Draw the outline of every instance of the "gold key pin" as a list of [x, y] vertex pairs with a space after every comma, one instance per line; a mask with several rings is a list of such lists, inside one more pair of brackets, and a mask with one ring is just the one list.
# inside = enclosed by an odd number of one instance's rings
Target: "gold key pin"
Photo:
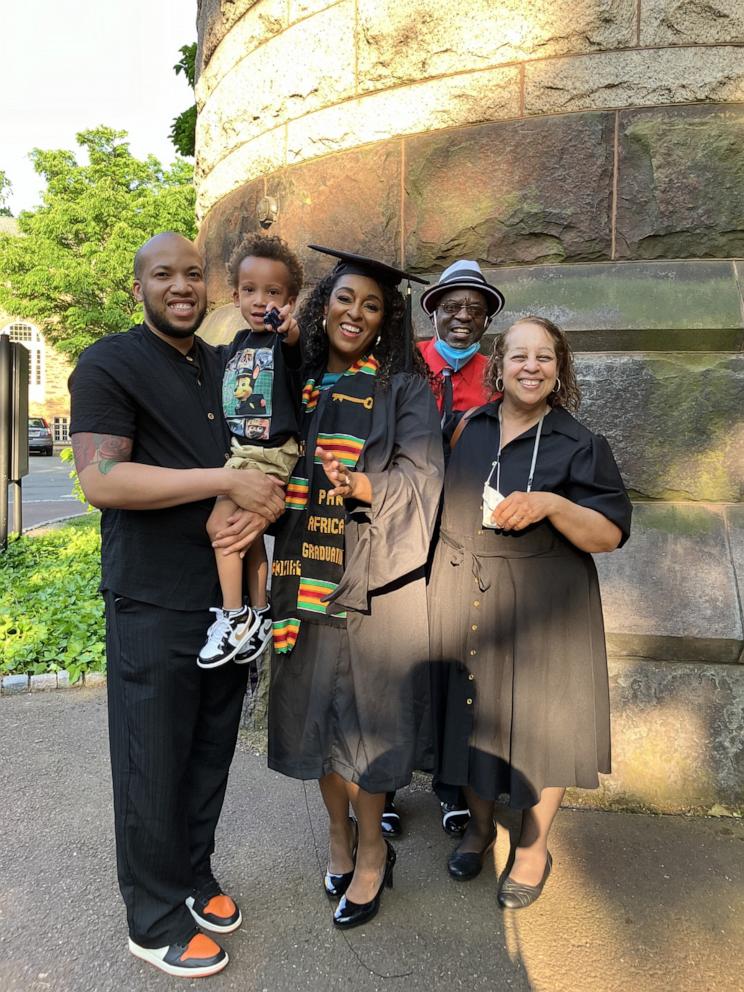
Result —
[[341, 401], [345, 400], [363, 405], [366, 410], [372, 410], [374, 403], [373, 397], [368, 397], [363, 399], [351, 396], [341, 393], [332, 393], [332, 401]]

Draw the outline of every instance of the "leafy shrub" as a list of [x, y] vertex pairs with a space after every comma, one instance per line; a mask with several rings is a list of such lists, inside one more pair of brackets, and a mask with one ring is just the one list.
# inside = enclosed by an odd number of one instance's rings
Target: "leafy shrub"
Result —
[[72, 447], [65, 447], [59, 451], [60, 460], [72, 466], [68, 476], [73, 483], [73, 496], [81, 502], [87, 504], [87, 513], [97, 512], [94, 507], [88, 504], [79, 481], [74, 464], [74, 453]]
[[103, 602], [98, 590], [100, 575], [100, 540], [97, 515], [76, 520], [58, 529], [36, 537], [26, 536], [9, 544], [6, 552], [0, 555], [0, 674], [37, 674], [66, 670], [73, 682], [85, 671], [100, 672], [105, 670]]

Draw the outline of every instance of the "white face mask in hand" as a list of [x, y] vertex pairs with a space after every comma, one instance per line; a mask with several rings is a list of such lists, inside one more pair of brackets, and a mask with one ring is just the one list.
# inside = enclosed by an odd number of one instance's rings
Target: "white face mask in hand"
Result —
[[482, 496], [482, 525], [484, 528], [499, 529], [491, 520], [492, 513], [505, 498], [499, 491], [490, 485], [490, 475], [484, 486]]
[[[502, 410], [499, 406], [500, 443], [496, 460], [492, 464], [491, 470], [484, 484], [482, 499], [482, 527], [500, 531], [501, 528], [491, 522], [491, 514], [506, 497], [499, 491], [502, 447], [501, 440], [503, 436]], [[531, 492], [543, 424], [544, 416], [538, 422], [526, 492]], [[496, 472], [496, 489], [490, 485], [495, 470]]]

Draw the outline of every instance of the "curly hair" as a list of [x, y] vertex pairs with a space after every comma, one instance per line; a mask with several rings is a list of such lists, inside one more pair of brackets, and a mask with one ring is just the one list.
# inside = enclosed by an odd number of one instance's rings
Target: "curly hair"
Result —
[[544, 329], [554, 341], [557, 363], [557, 376], [560, 381], [560, 387], [557, 392], [551, 391], [546, 400], [550, 406], [561, 406], [572, 412], [576, 412], [580, 406], [581, 394], [576, 378], [573, 355], [568, 339], [562, 329], [549, 319], [533, 315], [523, 316], [495, 338], [484, 376], [484, 383], [486, 390], [491, 396], [500, 391], [496, 385], [503, 372], [503, 361], [506, 339], [511, 330], [518, 325], [528, 323], [536, 324]]
[[231, 253], [227, 266], [228, 277], [232, 286], [237, 289], [240, 266], [244, 259], [250, 256], [275, 260], [284, 263], [289, 273], [289, 280], [287, 287], [289, 295], [296, 298], [299, 294], [303, 284], [304, 274], [301, 262], [284, 240], [277, 236], [258, 233], [252, 233], [243, 237]]
[[[379, 364], [377, 383], [383, 389], [387, 387], [393, 374], [405, 370], [405, 302], [401, 293], [396, 289], [384, 284], [379, 284], [383, 300], [383, 319], [380, 331], [380, 342], [373, 347], [373, 353]], [[304, 300], [297, 315], [297, 320], [300, 327], [304, 362], [307, 368], [313, 370], [325, 368], [328, 357], [328, 339], [323, 322], [325, 309], [338, 278], [332, 271], [318, 283]], [[412, 373], [427, 378], [427, 367], [418, 350], [412, 341], [413, 364]]]

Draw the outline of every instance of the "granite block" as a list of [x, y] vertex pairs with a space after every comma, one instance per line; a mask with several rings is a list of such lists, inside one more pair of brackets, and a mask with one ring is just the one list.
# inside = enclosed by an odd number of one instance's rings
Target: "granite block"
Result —
[[541, 120], [513, 121], [472, 127], [406, 139], [405, 206], [404, 210], [406, 263], [419, 273], [440, 269], [458, 258], [474, 258], [482, 264], [534, 263], [609, 258], [611, 248], [610, 209], [612, 190], [614, 124], [610, 115], [590, 114]]
[[616, 656], [698, 664], [736, 664], [740, 659], [744, 642], [742, 608], [730, 548], [723, 508], [679, 503], [635, 503], [631, 538], [624, 548], [609, 554], [595, 556], [602, 592], [608, 648]]
[[[619, 127], [616, 258], [634, 258], [741, 257], [744, 253], [744, 106], [719, 106], [624, 112], [620, 114]], [[744, 56], [740, 47], [737, 51], [744, 80]]]
[[3, 695], [12, 695], [29, 692], [29, 677], [26, 675], [10, 675], [2, 677], [1, 687]]

